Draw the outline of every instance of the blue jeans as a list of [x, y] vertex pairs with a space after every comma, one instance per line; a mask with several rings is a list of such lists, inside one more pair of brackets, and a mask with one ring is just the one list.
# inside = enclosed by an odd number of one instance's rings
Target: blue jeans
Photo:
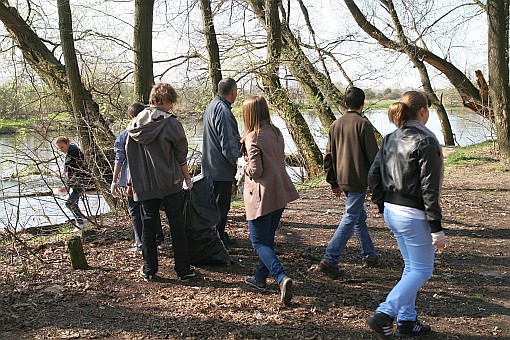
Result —
[[[128, 197], [128, 202], [129, 212], [131, 219], [132, 226], [134, 234], [135, 242], [136, 247], [141, 248], [142, 246], [142, 230], [141, 207], [141, 202], [134, 201], [133, 197]], [[162, 228], [161, 220], [159, 218], [159, 225], [156, 229], [156, 237], [157, 243], [163, 243], [165, 238]]]
[[385, 209], [384, 216], [386, 224], [396, 237], [405, 265], [401, 279], [387, 296], [386, 301], [380, 304], [375, 312], [382, 312], [392, 317], [397, 316], [398, 321], [415, 321], [417, 315], [415, 308], [416, 297], [419, 290], [427, 281], [432, 275], [434, 264], [434, 247], [432, 244], [431, 230], [428, 221], [403, 217]]
[[143, 222], [142, 237], [142, 253], [144, 260], [143, 271], [145, 275], [154, 275], [158, 270], [158, 257], [157, 250], [156, 235], [158, 228], [158, 222], [160, 225], [160, 206], [164, 207], [170, 228], [173, 249], [175, 262], [175, 270], [178, 276], [182, 276], [188, 274], [190, 270], [190, 263], [187, 256], [187, 240], [185, 230], [184, 203], [184, 193], [182, 190], [177, 193], [165, 196], [161, 199], [152, 199], [141, 202], [142, 224]]
[[331, 265], [337, 265], [340, 261], [340, 256], [344, 250], [348, 240], [352, 237], [355, 231], [361, 247], [361, 254], [362, 258], [372, 257], [376, 255], [374, 246], [367, 227], [366, 222], [367, 215], [364, 206], [366, 192], [353, 192], [343, 191], [346, 198], [345, 211], [340, 223], [328, 245], [324, 256], [324, 260]]
[[280, 262], [274, 251], [275, 245], [275, 233], [279, 224], [280, 219], [284, 210], [283, 208], [260, 217], [254, 220], [249, 220], [248, 223], [251, 243], [254, 249], [257, 253], [259, 257], [259, 265], [255, 274], [255, 278], [257, 282], [266, 284], [265, 283], [270, 272], [278, 284], [286, 277], [286, 275]]
[[70, 188], [69, 192], [69, 196], [65, 203], [66, 207], [70, 210], [75, 219], [76, 223], [80, 223], [79, 224], [83, 223], [83, 219], [85, 218], [84, 214], [81, 211], [78, 204], [80, 196], [80, 191], [74, 188]]

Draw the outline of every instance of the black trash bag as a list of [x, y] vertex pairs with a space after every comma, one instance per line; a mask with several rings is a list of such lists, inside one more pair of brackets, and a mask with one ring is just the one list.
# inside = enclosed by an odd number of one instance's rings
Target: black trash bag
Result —
[[193, 187], [190, 191], [186, 191], [185, 213], [186, 223], [187, 245], [189, 261], [193, 264], [230, 264], [233, 262], [219, 237], [216, 229], [216, 225], [220, 218], [220, 213], [216, 203], [214, 192], [213, 183], [210, 177], [200, 175], [193, 178]]

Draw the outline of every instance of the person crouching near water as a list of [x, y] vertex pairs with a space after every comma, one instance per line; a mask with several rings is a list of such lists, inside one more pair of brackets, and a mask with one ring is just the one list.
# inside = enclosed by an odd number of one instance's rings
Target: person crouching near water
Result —
[[275, 253], [275, 234], [283, 212], [288, 203], [300, 197], [286, 171], [284, 149], [284, 141], [281, 131], [271, 123], [268, 104], [263, 96], [254, 96], [245, 100], [242, 107], [244, 123], [244, 134], [242, 140], [243, 166], [245, 170], [244, 190], [243, 194], [251, 242], [260, 259], [259, 264], [254, 276], [245, 279], [246, 284], [261, 291], [265, 290], [267, 285], [267, 277], [271, 274], [280, 287], [280, 303], [287, 305], [293, 297], [293, 281], [286, 275], [281, 263]]
[[395, 236], [404, 261], [404, 269], [401, 279], [375, 311], [374, 315], [366, 320], [368, 325], [384, 339], [393, 337], [393, 319], [397, 316], [397, 329], [395, 336], [406, 337], [429, 334], [431, 330], [430, 326], [421, 324], [418, 320], [415, 305], [417, 293], [433, 274], [435, 248], [443, 248], [446, 243], [446, 237], [441, 226], [440, 194], [443, 177], [443, 157], [441, 147], [436, 137], [425, 125], [429, 118], [430, 99], [425, 94], [417, 91], [409, 91], [404, 93], [400, 101], [392, 104], [389, 108], [388, 114], [389, 120], [399, 128], [386, 136], [369, 172], [369, 184], [372, 191], [372, 200], [377, 204], [380, 213], [384, 212], [384, 221]]

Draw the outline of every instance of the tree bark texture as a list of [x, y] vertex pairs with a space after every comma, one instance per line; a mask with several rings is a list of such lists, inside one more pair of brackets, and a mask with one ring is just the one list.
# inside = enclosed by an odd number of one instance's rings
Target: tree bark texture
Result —
[[135, 0], [134, 35], [133, 43], [134, 53], [134, 89], [133, 100], [140, 103], [149, 104], [149, 96], [151, 88], [154, 83], [152, 51], [152, 38], [153, 20], [154, 0]]
[[205, 40], [209, 58], [208, 63], [209, 74], [211, 82], [212, 93], [213, 97], [218, 91], [218, 84], [222, 78], [221, 65], [218, 42], [217, 41], [213, 17], [210, 0], [200, 0], [199, 2], [202, 16]]
[[438, 115], [441, 124], [445, 145], [451, 146], [454, 145], [454, 140], [451, 125], [446, 110], [434, 91], [431, 84], [427, 69], [424, 63], [409, 49], [410, 43], [402, 27], [392, 0], [386, 0], [385, 5], [389, 12], [393, 22], [394, 27], [403, 50], [418, 70], [423, 88], [428, 95]]
[[489, 90], [492, 107], [496, 124], [496, 132], [501, 155], [503, 160], [510, 163], [510, 118], [509, 114], [510, 110], [509, 98], [510, 94], [509, 81], [509, 0], [487, 0], [488, 27], [488, 42]]
[[71, 265], [73, 269], [85, 269], [89, 268], [83, 249], [81, 238], [78, 236], [74, 236], [67, 241], [67, 246], [69, 253]]
[[[467, 78], [465, 74], [458, 69], [452, 64], [428, 50], [417, 46], [411, 43], [408, 47], [411, 54], [435, 68], [441, 72], [449, 79], [450, 83], [454, 86], [461, 97], [464, 106], [480, 114], [482, 114], [484, 108], [478, 91], [471, 81]], [[370, 23], [358, 7], [354, 0], [343, 0], [358, 25], [370, 36], [377, 41], [382, 46], [388, 49], [403, 53], [403, 46], [398, 42], [392, 40], [386, 37], [383, 32]]]

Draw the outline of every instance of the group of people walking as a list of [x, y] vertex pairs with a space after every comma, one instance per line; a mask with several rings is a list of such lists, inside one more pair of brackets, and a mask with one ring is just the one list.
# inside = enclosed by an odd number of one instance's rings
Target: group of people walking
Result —
[[[424, 92], [407, 91], [399, 101], [390, 106], [387, 117], [398, 129], [385, 137], [379, 150], [372, 125], [362, 114], [365, 102], [364, 91], [351, 86], [343, 97], [348, 111], [331, 125], [324, 160], [326, 179], [334, 196], [345, 196], [345, 211], [338, 227], [328, 244], [318, 267], [321, 272], [335, 279], [345, 275], [340, 265], [342, 254], [348, 241], [355, 232], [361, 247], [361, 260], [364, 267], [378, 267], [379, 258], [367, 227], [364, 203], [368, 185], [372, 191], [372, 197], [389, 228], [395, 236], [404, 261], [403, 277], [367, 321], [368, 325], [384, 339], [393, 336], [393, 318], [397, 318], [396, 336], [406, 337], [430, 333], [430, 326], [419, 323], [415, 309], [416, 294], [432, 274], [434, 262], [434, 248], [445, 246], [446, 237], [441, 227], [441, 213], [439, 198], [443, 175], [443, 161], [441, 148], [434, 134], [424, 126], [428, 122], [430, 101]], [[205, 111], [202, 157], [202, 175], [212, 177], [214, 193], [221, 215], [217, 228], [218, 235], [227, 249], [235, 242], [225, 230], [234, 179], [237, 170], [243, 176], [243, 195], [251, 242], [260, 259], [254, 275], [245, 279], [246, 285], [261, 291], [266, 290], [268, 276], [272, 276], [280, 287], [280, 303], [288, 305], [292, 299], [294, 283], [284, 270], [275, 252], [275, 235], [285, 206], [300, 197], [286, 171], [283, 135], [271, 121], [268, 104], [263, 96], [248, 97], [242, 105], [244, 131], [242, 137], [231, 108], [237, 96], [237, 84], [232, 78], [220, 80], [217, 94]], [[152, 88], [148, 107], [135, 103], [130, 106], [128, 115], [131, 120], [126, 130], [120, 133], [115, 144], [116, 162], [111, 190], [115, 195], [120, 187], [126, 186], [135, 239], [135, 246], [141, 248], [144, 262], [139, 274], [147, 281], [158, 280], [158, 235], [162, 234], [159, 208], [163, 207], [169, 223], [175, 260], [175, 270], [179, 279], [184, 281], [199, 277], [199, 272], [187, 259], [186, 238], [184, 218], [184, 191], [193, 187], [186, 160], [188, 145], [183, 126], [171, 112], [178, 96], [171, 85], [161, 82]], [[79, 228], [84, 227], [74, 205], [70, 206]], [[75, 156], [67, 152], [66, 163]]]

